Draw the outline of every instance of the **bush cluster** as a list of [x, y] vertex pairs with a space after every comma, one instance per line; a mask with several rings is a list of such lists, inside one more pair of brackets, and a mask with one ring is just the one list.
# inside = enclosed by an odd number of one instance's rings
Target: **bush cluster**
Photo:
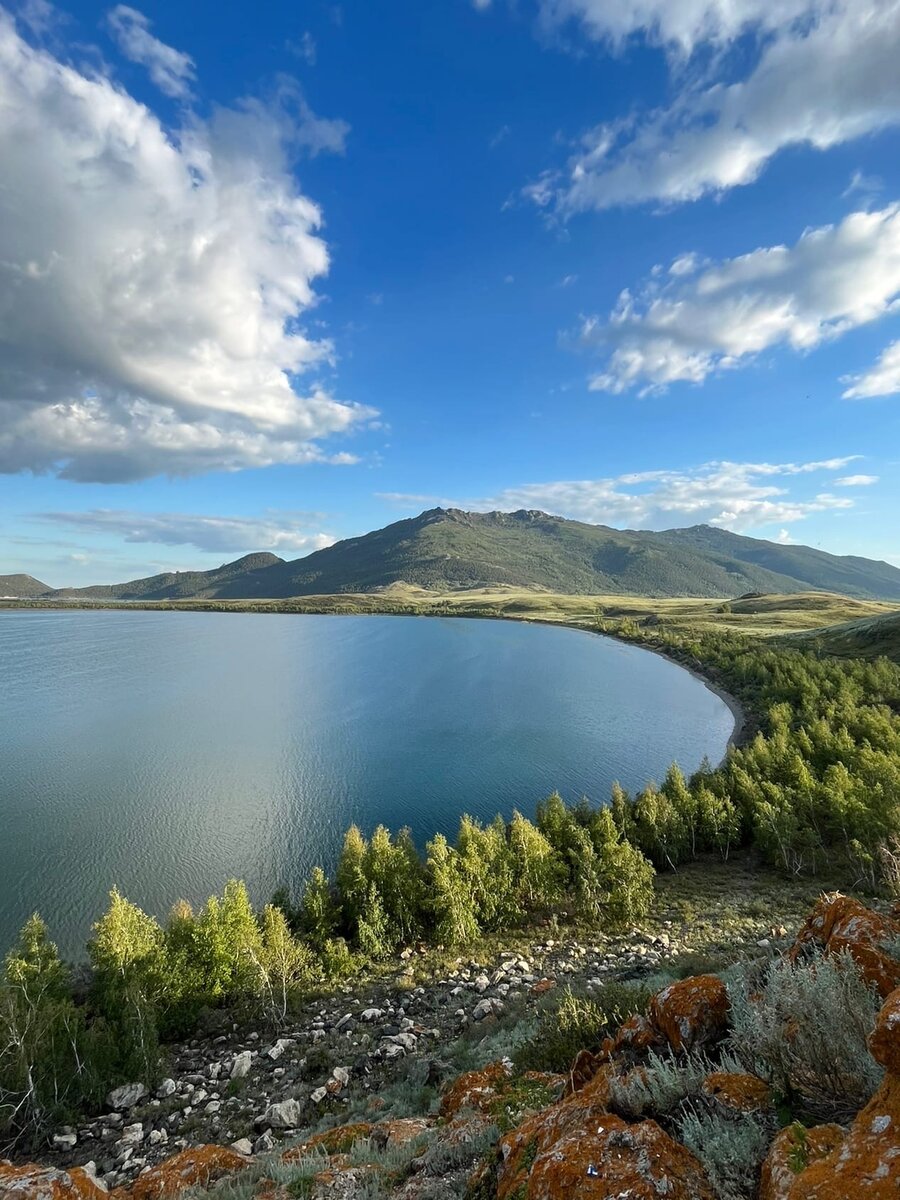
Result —
[[455, 846], [438, 834], [420, 856], [407, 829], [394, 836], [382, 826], [367, 840], [355, 825], [347, 832], [333, 881], [319, 868], [314, 869], [296, 905], [283, 889], [261, 912], [255, 912], [244, 884], [233, 880], [196, 913], [184, 900], [177, 903], [163, 925], [113, 889], [107, 911], [95, 925], [88, 947], [92, 978], [86, 1002], [76, 1005], [71, 978], [38, 915], [29, 920], [0, 977], [0, 1139], [33, 1134], [97, 1101], [112, 1084], [128, 1080], [152, 1080], [158, 1064], [160, 1041], [188, 1034], [203, 1009], [223, 1004], [240, 1006], [277, 1026], [287, 1018], [293, 1000], [305, 990], [351, 974], [367, 961], [386, 958], [416, 940], [450, 946], [469, 942], [485, 931], [506, 929], [563, 901], [585, 919], [612, 927], [645, 916], [652, 898], [653, 866], [622, 838], [609, 813], [583, 805], [569, 809], [556, 794], [540, 806], [536, 825], [516, 812], [508, 824], [499, 817], [487, 827], [464, 816]]
[[782, 646], [772, 647], [734, 632], [681, 633], [661, 627], [603, 620], [600, 628], [629, 640], [657, 647], [691, 666], [702, 666], [740, 698], [762, 726], [749, 744], [731, 750], [719, 769], [702, 768], [689, 782], [673, 767], [661, 787], [650, 785], [633, 798], [614, 788], [612, 811], [621, 834], [660, 868], [673, 868], [705, 851], [716, 851], [726, 860], [732, 847], [753, 845], [769, 864], [792, 874], [841, 873], [848, 885], [877, 890], [900, 885], [900, 666], [888, 660], [837, 660]]

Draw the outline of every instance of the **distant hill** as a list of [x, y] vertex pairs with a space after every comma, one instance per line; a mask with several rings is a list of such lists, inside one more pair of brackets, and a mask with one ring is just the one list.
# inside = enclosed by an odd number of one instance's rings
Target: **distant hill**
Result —
[[884, 656], [900, 662], [900, 612], [848, 622], [811, 631], [790, 635], [785, 640], [795, 645], [815, 648], [824, 653], [844, 657], [872, 658]]
[[811, 548], [761, 541], [705, 526], [659, 532], [621, 530], [564, 519], [536, 511], [476, 513], [436, 508], [357, 538], [347, 539], [297, 560], [285, 561], [272, 554], [250, 555], [212, 571], [168, 574], [116, 585], [62, 590], [53, 596], [101, 600], [254, 599], [377, 591], [401, 582], [439, 591], [486, 586], [509, 585], [565, 593], [732, 598], [748, 593], [788, 594], [827, 590], [858, 598], [900, 601], [900, 568], [856, 557], [837, 557]]
[[51, 594], [57, 598], [112, 600], [149, 600], [207, 598], [264, 598], [270, 595], [266, 588], [267, 572], [285, 561], [272, 553], [254, 553], [212, 570], [204, 571], [167, 573], [115, 585], [103, 585], [74, 589], [60, 589]]
[[27, 574], [11, 574], [7, 575], [0, 575], [0, 599], [19, 598], [37, 598], [51, 591], [49, 586]]

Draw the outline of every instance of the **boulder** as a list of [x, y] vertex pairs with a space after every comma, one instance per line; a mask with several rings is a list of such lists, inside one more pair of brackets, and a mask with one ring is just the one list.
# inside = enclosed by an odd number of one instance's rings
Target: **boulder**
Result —
[[139, 1175], [124, 1195], [129, 1200], [167, 1200], [190, 1190], [204, 1188], [224, 1178], [242, 1171], [252, 1160], [228, 1147], [217, 1145], [204, 1145], [186, 1149]]
[[440, 1115], [449, 1120], [463, 1110], [487, 1111], [499, 1097], [506, 1086], [512, 1074], [512, 1064], [507, 1058], [493, 1063], [484, 1068], [464, 1073], [455, 1080], [443, 1095], [440, 1106]]
[[282, 1162], [289, 1164], [302, 1159], [313, 1152], [331, 1155], [348, 1153], [355, 1143], [370, 1138], [375, 1127], [370, 1122], [356, 1122], [329, 1129], [313, 1136], [303, 1143], [289, 1148], [282, 1154]]
[[789, 1200], [793, 1186], [801, 1172], [808, 1166], [829, 1155], [843, 1144], [847, 1131], [838, 1124], [828, 1124], [807, 1129], [799, 1124], [792, 1124], [779, 1132], [772, 1142], [762, 1167], [760, 1183], [759, 1200]]
[[525, 1184], [522, 1200], [570, 1200], [576, 1196], [581, 1200], [658, 1200], [663, 1196], [668, 1200], [716, 1200], [700, 1162], [687, 1149], [672, 1139], [653, 1121], [645, 1120], [632, 1125], [612, 1114], [600, 1114], [587, 1124], [575, 1128], [536, 1155]]
[[300, 1101], [294, 1098], [290, 1098], [269, 1105], [262, 1117], [257, 1120], [259, 1124], [279, 1129], [294, 1129], [302, 1125], [304, 1108]]
[[713, 975], [699, 975], [682, 980], [663, 989], [651, 999], [649, 1016], [651, 1025], [666, 1039], [673, 1050], [677, 1053], [705, 1048], [720, 1039], [727, 1032], [729, 1004], [727, 988], [721, 979]]
[[889, 994], [877, 1017], [875, 1028], [870, 1036], [869, 1043], [871, 1055], [889, 1072], [900, 1077], [900, 986]]
[[839, 894], [823, 895], [800, 930], [789, 955], [791, 961], [796, 961], [813, 952], [832, 954], [848, 951], [857, 963], [864, 978], [884, 997], [900, 984], [900, 961], [885, 949], [887, 943], [900, 937], [900, 921], [896, 917], [883, 915], [867, 908], [857, 900]]
[[788, 1200], [846, 1200], [862, 1196], [867, 1200], [896, 1200], [900, 1193], [900, 1077], [889, 1074], [872, 1099], [855, 1118], [845, 1139], [831, 1153], [808, 1166], [797, 1177], [788, 1194]]
[[132, 1108], [148, 1095], [147, 1089], [143, 1083], [136, 1082], [122, 1085], [110, 1091], [106, 1097], [106, 1104], [109, 1109], [115, 1111]]
[[760, 1113], [772, 1107], [772, 1094], [769, 1085], [755, 1075], [739, 1072], [712, 1072], [702, 1083], [702, 1093], [714, 1102], [714, 1106], [728, 1113]]
[[253, 1057], [252, 1052], [248, 1050], [244, 1050], [235, 1056], [232, 1062], [230, 1070], [230, 1078], [234, 1080], [245, 1078], [251, 1070]]
[[0, 1165], [0, 1195], [6, 1200], [108, 1200], [107, 1188], [85, 1167], [76, 1167], [66, 1171], [30, 1163], [18, 1167], [4, 1161]]

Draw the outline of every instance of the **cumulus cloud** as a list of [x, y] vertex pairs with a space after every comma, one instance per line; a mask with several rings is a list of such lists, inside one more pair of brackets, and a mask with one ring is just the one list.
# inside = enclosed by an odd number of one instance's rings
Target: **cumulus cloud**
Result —
[[[700, 383], [713, 371], [745, 365], [765, 350], [782, 344], [803, 352], [896, 310], [900, 293], [900, 205], [893, 204], [881, 210], [850, 213], [840, 224], [807, 230], [795, 245], [759, 248], [745, 255], [682, 270], [671, 268], [667, 278], [655, 277], [636, 295], [626, 289], [607, 320], [591, 316], [582, 323], [580, 343], [608, 354], [607, 367], [591, 379], [591, 388], [618, 394], [634, 388], [647, 392], [680, 381]], [[890, 361], [853, 383], [846, 396], [878, 394], [875, 389], [889, 390]], [[893, 357], [894, 383], [900, 378], [900, 351]]]
[[238, 553], [256, 551], [268, 551], [278, 553], [306, 553], [332, 545], [336, 539], [328, 533], [310, 530], [308, 515], [271, 513], [260, 517], [220, 517], [174, 513], [149, 513], [104, 509], [82, 512], [51, 512], [38, 514], [40, 520], [77, 528], [85, 532], [117, 535], [128, 543], [148, 543], [171, 546], [190, 545], [207, 552]]
[[900, 48], [900, 0], [817, 0], [809, 3], [727, 2], [669, 3], [664, 0], [638, 0], [620, 6], [600, 0], [561, 0], [550, 7], [580, 14], [587, 28], [616, 46], [635, 31], [690, 52], [699, 43], [727, 42], [748, 29], [762, 35], [759, 53], [745, 77], [729, 83], [725, 72], [715, 72], [701, 84], [685, 81], [670, 107], [602, 124], [589, 132], [563, 172], [552, 171], [525, 189], [527, 196], [564, 217], [578, 211], [649, 202], [680, 203], [753, 182], [773, 156], [787, 147], [803, 145], [824, 150], [900, 123], [900, 74], [896, 69]]
[[864, 474], [856, 474], [837, 478], [834, 482], [836, 486], [843, 487], [860, 487], [871, 486], [879, 482], [879, 477], [874, 475]]
[[689, 54], [700, 44], [729, 42], [750, 29], [768, 33], [788, 28], [798, 20], [828, 6], [823, 0], [673, 0], [620, 0], [616, 4], [606, 0], [540, 0], [540, 17], [545, 28], [557, 28], [569, 22], [577, 22], [589, 36], [620, 50], [628, 40], [640, 36], [651, 42]]
[[820, 490], [802, 498], [792, 494], [787, 482], [793, 477], [826, 474], [844, 469], [856, 456], [847, 456], [828, 460], [781, 464], [716, 461], [686, 470], [657, 470], [589, 480], [571, 480], [527, 484], [502, 490], [491, 497], [465, 501], [391, 493], [382, 497], [412, 507], [428, 503], [479, 511], [536, 509], [594, 524], [606, 524], [621, 528], [659, 529], [704, 523], [740, 532], [798, 521], [816, 513], [853, 508], [853, 499]]
[[168, 96], [178, 99], [185, 99], [190, 96], [195, 73], [194, 62], [189, 55], [163, 43], [150, 32], [151, 23], [142, 13], [126, 5], [118, 5], [109, 12], [107, 20], [110, 31], [122, 54], [128, 59], [145, 67], [155, 85]]
[[25, 42], [0, 8], [0, 313], [4, 351], [0, 363], [0, 471], [53, 471], [74, 480], [126, 481], [164, 472], [173, 474], [314, 461], [349, 461], [353, 456], [326, 452], [320, 440], [366, 423], [372, 410], [337, 400], [315, 383], [302, 388], [301, 376], [332, 357], [331, 344], [305, 334], [300, 319], [317, 301], [313, 285], [329, 268], [318, 207], [299, 190], [291, 171], [291, 153], [337, 146], [341, 123], [311, 123], [296, 94], [285, 85], [270, 106], [254, 100], [233, 109], [218, 108], [207, 122], [189, 115], [179, 130], [167, 131], [155, 115], [103, 75], [89, 76]]
[[891, 395], [900, 393], [900, 339], [889, 344], [882, 353], [874, 366], [863, 374], [844, 377], [842, 381], [851, 385], [842, 393], [845, 399], [857, 399]]

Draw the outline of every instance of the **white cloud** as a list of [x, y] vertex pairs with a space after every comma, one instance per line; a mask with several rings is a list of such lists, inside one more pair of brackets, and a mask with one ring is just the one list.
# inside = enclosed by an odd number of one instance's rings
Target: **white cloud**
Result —
[[856, 474], [837, 478], [834, 482], [835, 486], [844, 487], [860, 487], [871, 486], [879, 482], [879, 477], [874, 475], [864, 474]]
[[721, 70], [712, 82], [685, 82], [670, 107], [601, 125], [589, 132], [563, 174], [551, 172], [524, 190], [535, 202], [565, 216], [580, 211], [651, 202], [680, 203], [753, 182], [773, 156], [787, 147], [805, 145], [822, 151], [900, 123], [900, 0], [818, 0], [814, 3], [674, 3], [658, 0], [619, 5], [583, 0], [566, 0], [563, 9], [582, 10], [585, 21], [615, 45], [636, 30], [689, 51], [699, 43], [727, 42], [747, 28], [769, 34], [747, 76], [732, 83]]
[[289, 166], [292, 150], [333, 147], [341, 129], [310, 121], [297, 93], [285, 84], [271, 107], [252, 100], [235, 109], [217, 109], [207, 123], [190, 116], [182, 129], [169, 133], [153, 113], [103, 76], [88, 76], [24, 42], [0, 9], [0, 317], [4, 349], [0, 367], [0, 471], [55, 471], [70, 479], [107, 481], [264, 465], [348, 459], [326, 453], [319, 439], [350, 430], [370, 418], [372, 411], [336, 400], [317, 384], [300, 394], [299, 377], [332, 356], [330, 342], [308, 338], [298, 321], [317, 301], [312, 285], [329, 268], [319, 209], [298, 188]]
[[[592, 379], [591, 388], [619, 394], [635, 387], [645, 391], [663, 388], [676, 381], [702, 382], [710, 373], [747, 364], [763, 351], [783, 344], [803, 352], [896, 310], [900, 293], [900, 205], [893, 204], [879, 211], [850, 213], [840, 224], [807, 230], [795, 245], [759, 248], [743, 256], [706, 264], [692, 274], [676, 271], [663, 283], [654, 277], [636, 296], [626, 290], [608, 319], [586, 318], [581, 329], [581, 344], [609, 352], [607, 367]], [[870, 376], [856, 382], [846, 395], [874, 394]], [[893, 365], [900, 369], [900, 351]]]
[[126, 5], [119, 4], [110, 11], [107, 18], [109, 29], [121, 52], [126, 58], [147, 68], [153, 82], [164, 94], [177, 99], [189, 98], [195, 75], [194, 62], [189, 55], [163, 43], [150, 32], [151, 22], [140, 12]]
[[874, 366], [861, 375], [843, 377], [842, 381], [851, 385], [843, 394], [844, 398], [855, 399], [891, 395], [900, 393], [900, 339], [889, 344], [882, 353]]
[[307, 30], [299, 39], [289, 39], [285, 46], [290, 52], [310, 66], [315, 66], [317, 59], [317, 44], [311, 32]]
[[801, 520], [813, 514], [853, 508], [854, 500], [817, 490], [810, 496], [793, 496], [786, 482], [792, 478], [832, 472], [845, 468], [855, 455], [821, 461], [777, 464], [761, 463], [710, 462], [692, 469], [647, 471], [597, 479], [535, 483], [507, 488], [487, 498], [467, 501], [420, 495], [382, 494], [382, 498], [411, 507], [436, 504], [479, 511], [537, 509], [594, 524], [606, 524], [621, 528], [661, 529], [703, 523], [739, 531], [754, 530]]
[[800, 18], [828, 7], [828, 0], [617, 0], [540, 0], [541, 22], [548, 28], [558, 27], [570, 21], [579, 22], [588, 35], [620, 50], [629, 39], [640, 36], [651, 42], [689, 55], [702, 43], [720, 44], [729, 42], [750, 29], [770, 33], [788, 28]]
[[219, 517], [174, 513], [149, 513], [103, 509], [97, 509], [85, 512], [53, 512], [38, 514], [41, 520], [74, 527], [88, 533], [111, 534], [121, 537], [126, 543], [148, 543], [160, 545], [190, 545], [207, 552], [237, 553], [267, 551], [281, 554], [306, 553], [332, 545], [336, 539], [329, 534], [310, 530], [308, 521], [303, 521], [303, 514], [270, 514], [260, 517]]
[[786, 545], [793, 544], [794, 540], [788, 529], [782, 528], [774, 540], [778, 543]]

